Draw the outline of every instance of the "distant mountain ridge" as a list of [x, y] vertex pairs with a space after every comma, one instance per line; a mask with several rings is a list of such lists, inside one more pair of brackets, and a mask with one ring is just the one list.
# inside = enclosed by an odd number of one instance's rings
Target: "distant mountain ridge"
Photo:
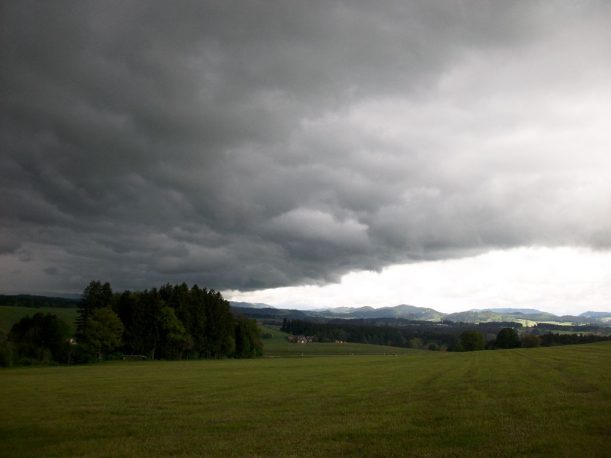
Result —
[[[398, 319], [435, 322], [446, 321], [470, 323], [501, 322], [538, 323], [567, 324], [594, 324], [611, 325], [611, 312], [585, 312], [579, 316], [565, 315], [561, 316], [531, 308], [498, 308], [476, 309], [446, 314], [435, 309], [404, 304], [390, 307], [373, 308], [369, 306], [359, 307], [343, 307], [308, 310], [294, 310], [273, 308], [264, 304], [257, 304], [256, 316], [275, 316], [281, 318], [301, 318], [348, 319]], [[246, 312], [253, 309], [252, 304], [248, 308], [237, 307]]]
[[0, 306], [15, 306], [35, 308], [46, 307], [51, 307], [72, 308], [77, 307], [79, 300], [78, 298], [72, 298], [52, 296], [47, 296], [23, 294], [8, 295], [0, 294]]
[[539, 310], [530, 308], [487, 308], [485, 309], [472, 309], [475, 311], [481, 310], [484, 311], [488, 311], [498, 313], [510, 313], [508, 314], [516, 313], [520, 313], [526, 315], [546, 313]]
[[267, 304], [261, 303], [239, 302], [241, 301], [230, 301], [230, 305], [233, 307], [242, 308], [250, 308], [261, 309], [270, 308], [275, 309], [276, 307]]
[[[447, 314], [431, 308], [414, 306], [406, 304], [377, 308], [369, 306], [357, 307], [342, 307], [311, 310], [283, 309], [263, 303], [255, 303], [235, 301], [230, 301], [231, 307], [238, 312], [255, 317], [267, 317], [301, 319], [314, 318], [337, 319], [397, 319], [434, 322], [447, 321], [470, 323], [501, 322], [517, 322], [526, 323], [535, 322], [565, 324], [595, 324], [607, 326], [611, 326], [611, 312], [587, 311], [577, 316], [567, 315], [561, 316], [531, 308], [497, 308], [475, 309]], [[0, 306], [51, 307], [65, 307], [69, 308], [78, 306], [78, 299], [74, 298], [30, 295], [25, 294], [5, 295], [0, 294]]]
[[611, 312], [602, 312], [588, 311], [581, 314], [580, 315], [581, 317], [594, 318], [611, 318]]
[[311, 312], [327, 317], [360, 319], [373, 318], [398, 318], [414, 320], [431, 321], [442, 321], [444, 314], [433, 309], [429, 308], [413, 306], [411, 305], [402, 304], [392, 307], [387, 307], [375, 308], [368, 306], [356, 308], [345, 307], [325, 309]]

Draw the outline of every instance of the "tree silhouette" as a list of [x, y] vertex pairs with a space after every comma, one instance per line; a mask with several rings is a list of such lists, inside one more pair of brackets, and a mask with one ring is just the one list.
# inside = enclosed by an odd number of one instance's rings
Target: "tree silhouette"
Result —
[[469, 330], [463, 332], [460, 336], [460, 343], [463, 351], [472, 351], [483, 350], [485, 346], [485, 340], [483, 334], [477, 331]]
[[518, 334], [516, 330], [512, 328], [503, 328], [498, 332], [496, 340], [496, 347], [506, 349], [512, 348], [516, 348], [520, 346], [520, 339]]

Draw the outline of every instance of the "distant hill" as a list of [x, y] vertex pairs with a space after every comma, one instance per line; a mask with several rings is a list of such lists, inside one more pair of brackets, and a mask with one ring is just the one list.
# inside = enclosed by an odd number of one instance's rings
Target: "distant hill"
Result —
[[[517, 313], [525, 315], [537, 315], [545, 312], [540, 312], [540, 310], [528, 308], [490, 308], [486, 309], [480, 309], [483, 311], [487, 311], [494, 312], [500, 314], [517, 314]], [[479, 309], [474, 309], [475, 311]]]
[[551, 313], [529, 308], [506, 308], [474, 309], [466, 311], [447, 314], [428, 308], [403, 304], [392, 307], [373, 308], [369, 306], [359, 307], [344, 307], [310, 310], [293, 310], [273, 308], [264, 304], [257, 304], [257, 309], [251, 306], [245, 307], [233, 307], [242, 310], [241, 313], [253, 317], [261, 317], [276, 319], [288, 318], [295, 319], [313, 318], [324, 319], [389, 319], [438, 322], [443, 321], [470, 323], [505, 322], [516, 322], [524, 324], [548, 323], [572, 325], [592, 324], [607, 325], [611, 324], [611, 313], [594, 312], [589, 316], [585, 314], [578, 316], [559, 316]]
[[[498, 308], [476, 309], [460, 312], [446, 314], [430, 308], [402, 304], [395, 306], [375, 308], [369, 306], [359, 307], [342, 307], [312, 310], [280, 309], [264, 303], [255, 303], [234, 301], [229, 303], [234, 311], [243, 315], [261, 319], [266, 318], [280, 320], [284, 318], [293, 319], [319, 318], [324, 319], [370, 319], [428, 321], [434, 322], [447, 321], [470, 323], [505, 322], [571, 324], [575, 325], [590, 324], [595, 324], [607, 326], [611, 325], [611, 312], [599, 312], [589, 311], [576, 316], [567, 315], [561, 316], [531, 308]], [[0, 295], [0, 306], [40, 308], [46, 307], [61, 308], [74, 308], [78, 306], [79, 298], [72, 298], [20, 294], [16, 295]]]
[[74, 298], [56, 297], [20, 294], [18, 295], [0, 295], [0, 306], [25, 307], [41, 308], [42, 307], [67, 308], [73, 308], [78, 306], [79, 299]]
[[445, 319], [453, 321], [474, 322], [501, 321], [511, 321], [515, 319], [534, 321], [559, 321], [559, 316], [534, 309], [522, 309], [500, 308], [498, 309], [476, 309], [463, 312], [459, 312], [446, 315]]
[[230, 305], [231, 307], [244, 308], [254, 308], [259, 309], [270, 308], [274, 309], [275, 307], [272, 306], [267, 304], [261, 303], [239, 302], [240, 301], [230, 301]]
[[377, 308], [370, 307], [350, 308], [346, 307], [340, 308], [333, 308], [314, 312], [319, 316], [330, 317], [354, 319], [385, 318], [391, 318], [428, 321], [442, 321], [444, 314], [435, 310], [430, 308], [419, 307], [402, 304], [397, 306]]
[[549, 323], [584, 324], [593, 323], [600, 323], [597, 319], [568, 315], [560, 316], [550, 313], [527, 308], [528, 313], [510, 311], [513, 309], [486, 309], [484, 310], [472, 310], [463, 312], [459, 312], [446, 315], [444, 319], [456, 322], [472, 322], [476, 323], [481, 322], [524, 322]]
[[235, 306], [231, 306], [232, 311], [244, 316], [260, 319], [272, 319], [276, 320], [285, 318], [290, 319], [306, 319], [312, 317], [305, 312], [300, 310], [280, 309], [270, 307], [266, 308], [240, 307]]
[[611, 312], [602, 312], [588, 311], [579, 315], [580, 317], [591, 318], [599, 318], [597, 319], [604, 318], [611, 318]]
[[76, 307], [35, 307], [13, 306], [4, 305], [0, 307], [0, 336], [7, 335], [13, 325], [26, 316], [34, 316], [36, 313], [51, 314], [55, 315], [69, 325], [72, 334], [74, 332], [76, 327], [75, 322], [77, 315], [77, 311]]
[[502, 321], [508, 321], [503, 319], [502, 318], [502, 314], [498, 313], [488, 310], [469, 310], [471, 311], [458, 312], [445, 315], [444, 319], [449, 321], [458, 322], [479, 322]]

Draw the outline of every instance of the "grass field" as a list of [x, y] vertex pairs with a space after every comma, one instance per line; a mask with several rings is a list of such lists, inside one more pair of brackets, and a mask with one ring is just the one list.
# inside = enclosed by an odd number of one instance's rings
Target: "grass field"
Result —
[[85, 366], [5, 369], [0, 371], [0, 457], [108, 456], [589, 456], [609, 456], [611, 451], [611, 342], [588, 345], [464, 353], [414, 352], [396, 356], [344, 356], [172, 362], [117, 362]]
[[12, 325], [27, 315], [33, 316], [35, 314], [39, 312], [45, 314], [49, 313], [57, 316], [68, 324], [70, 325], [72, 332], [74, 332], [75, 326], [75, 321], [77, 314], [77, 308], [63, 308], [43, 307], [39, 308], [27, 307], [0, 306], [0, 332], [6, 334], [10, 331]]
[[376, 355], [394, 355], [405, 354], [415, 351], [410, 349], [377, 345], [350, 343], [344, 343], [340, 344], [332, 343], [320, 343], [316, 342], [307, 344], [291, 343], [287, 341], [287, 333], [268, 327], [261, 327], [262, 333], [270, 333], [273, 337], [270, 339], [263, 339], [265, 357], [285, 357], [316, 356], [331, 356]]

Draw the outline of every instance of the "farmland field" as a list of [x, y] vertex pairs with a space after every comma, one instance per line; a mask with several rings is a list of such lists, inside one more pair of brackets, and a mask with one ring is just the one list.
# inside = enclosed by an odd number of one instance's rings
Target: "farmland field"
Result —
[[324, 456], [609, 456], [611, 440], [611, 343], [546, 348], [454, 353], [412, 351], [403, 355], [309, 357], [305, 358], [266, 358], [252, 360], [117, 362], [86, 366], [5, 369], [0, 371], [0, 457], [105, 456]]
[[12, 325], [27, 315], [32, 316], [37, 313], [47, 314], [48, 313], [53, 314], [68, 324], [73, 333], [75, 328], [75, 321], [77, 314], [77, 308], [47, 307], [43, 307], [37, 308], [33, 307], [11, 306], [0, 306], [0, 332], [6, 334], [10, 331]]
[[263, 339], [264, 349], [264, 356], [269, 357], [330, 356], [376, 355], [395, 355], [413, 352], [413, 350], [404, 348], [365, 344], [353, 343], [322, 343], [316, 342], [304, 344], [294, 343], [287, 342], [287, 333], [267, 327], [261, 327], [262, 333], [268, 333], [272, 335], [272, 339]]

